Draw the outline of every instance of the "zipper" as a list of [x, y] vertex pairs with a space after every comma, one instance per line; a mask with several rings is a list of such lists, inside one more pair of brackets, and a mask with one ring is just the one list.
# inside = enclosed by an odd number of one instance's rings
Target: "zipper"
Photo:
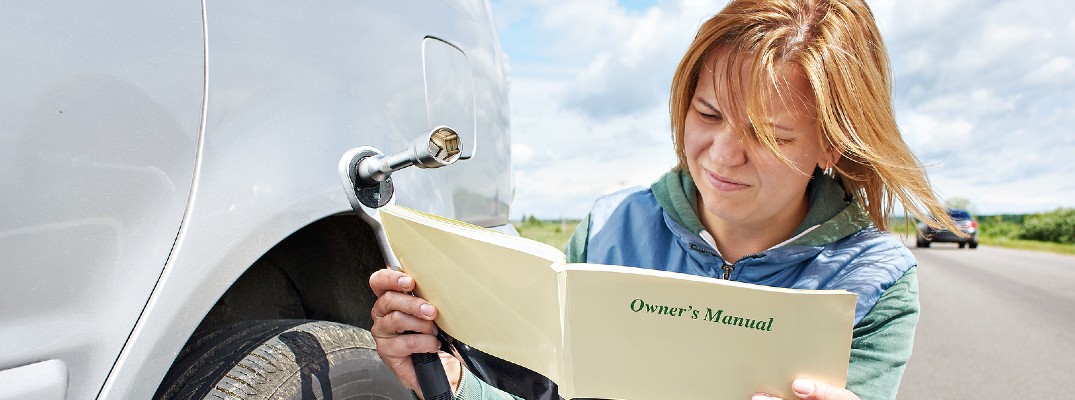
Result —
[[722, 271], [723, 269], [723, 279], [726, 280], [730, 280], [730, 276], [731, 274], [734, 270], [734, 264], [730, 263], [726, 260], [722, 260], [723, 262]]
[[722, 279], [726, 280], [730, 280], [730, 276], [734, 269], [734, 265], [723, 258], [719, 253], [693, 243], [689, 243], [689, 247], [694, 250], [697, 251], [712, 255], [722, 262], [721, 270], [723, 271]]
[[[722, 258], [723, 263], [722, 267], [723, 275], [723, 279], [729, 280], [732, 273], [735, 269], [735, 265]], [[763, 257], [763, 253], [756, 253], [743, 257], [740, 261], [748, 259], [755, 259]]]
[[[722, 263], [721, 269], [723, 273], [722, 279], [729, 280], [731, 275], [735, 269], [734, 263], [727, 261], [723, 256], [716, 252], [693, 243], [688, 243], [689, 247], [693, 250], [709, 254], [718, 258]], [[764, 256], [763, 252], [750, 254], [742, 259], [756, 259]]]

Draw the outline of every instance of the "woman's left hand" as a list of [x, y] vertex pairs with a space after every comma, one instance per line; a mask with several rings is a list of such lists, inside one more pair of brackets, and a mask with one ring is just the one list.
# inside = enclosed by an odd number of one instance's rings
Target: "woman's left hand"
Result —
[[[795, 394], [797, 399], [804, 400], [861, 400], [858, 396], [846, 389], [811, 380], [803, 379], [797, 379], [792, 384], [792, 389]], [[752, 400], [763, 400], [780, 399], [763, 393], [758, 393], [752, 396]]]

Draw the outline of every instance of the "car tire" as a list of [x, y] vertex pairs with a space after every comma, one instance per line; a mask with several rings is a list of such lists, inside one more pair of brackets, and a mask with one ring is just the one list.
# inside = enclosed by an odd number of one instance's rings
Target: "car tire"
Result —
[[238, 321], [207, 333], [193, 336], [181, 352], [155, 395], [154, 399], [194, 399], [217, 398], [240, 399], [327, 399], [338, 398], [389, 399], [413, 399], [411, 392], [402, 386], [376, 353], [374, 340], [368, 331], [348, 325], [324, 321], [296, 320]]
[[969, 242], [969, 248], [972, 249], [976, 249], [978, 246], [978, 242], [976, 241], [973, 241]]
[[959, 248], [962, 249], [966, 247], [967, 246], [967, 242], [959, 242], [958, 245]]

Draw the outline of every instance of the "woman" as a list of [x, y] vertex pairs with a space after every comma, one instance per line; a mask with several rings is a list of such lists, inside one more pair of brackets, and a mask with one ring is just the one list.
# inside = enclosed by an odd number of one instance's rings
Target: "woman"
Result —
[[[894, 398], [910, 349], [919, 312], [914, 258], [899, 239], [883, 231], [896, 200], [921, 221], [934, 214], [942, 225], [953, 228], [918, 162], [902, 140], [892, 113], [890, 74], [885, 50], [869, 8], [861, 0], [735, 0], [702, 25], [673, 77], [670, 108], [678, 166], [647, 189], [632, 189], [600, 198], [567, 247], [568, 260], [644, 267], [665, 266], [670, 270], [778, 287], [849, 290], [858, 296], [847, 387], [798, 379], [790, 385], [800, 399]], [[421, 299], [403, 295], [416, 284], [406, 275], [385, 270], [371, 276], [371, 286], [380, 297], [373, 311], [379, 353], [406, 385], [417, 389], [408, 357], [413, 352], [435, 352], [439, 346], [432, 334], [436, 308]], [[446, 354], [442, 359], [459, 398], [495, 398], [508, 396], [478, 380]], [[425, 334], [399, 335], [406, 330]], [[754, 398], [770, 398], [761, 392]]]

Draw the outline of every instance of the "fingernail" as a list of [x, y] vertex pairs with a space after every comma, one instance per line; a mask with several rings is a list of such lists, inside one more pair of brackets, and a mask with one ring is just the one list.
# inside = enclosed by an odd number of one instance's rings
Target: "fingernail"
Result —
[[810, 395], [814, 393], [816, 389], [816, 385], [811, 381], [802, 379], [797, 380], [793, 381], [792, 388], [794, 392], [799, 395]]
[[413, 282], [413, 278], [412, 278], [408, 276], [404, 276], [399, 278], [397, 282], [400, 287], [405, 289], [410, 287]]
[[764, 393], [756, 393], [752, 395], [751, 400], [771, 400], [774, 398]]
[[421, 304], [420, 309], [421, 313], [426, 316], [432, 318], [435, 311], [434, 307], [430, 304]]

